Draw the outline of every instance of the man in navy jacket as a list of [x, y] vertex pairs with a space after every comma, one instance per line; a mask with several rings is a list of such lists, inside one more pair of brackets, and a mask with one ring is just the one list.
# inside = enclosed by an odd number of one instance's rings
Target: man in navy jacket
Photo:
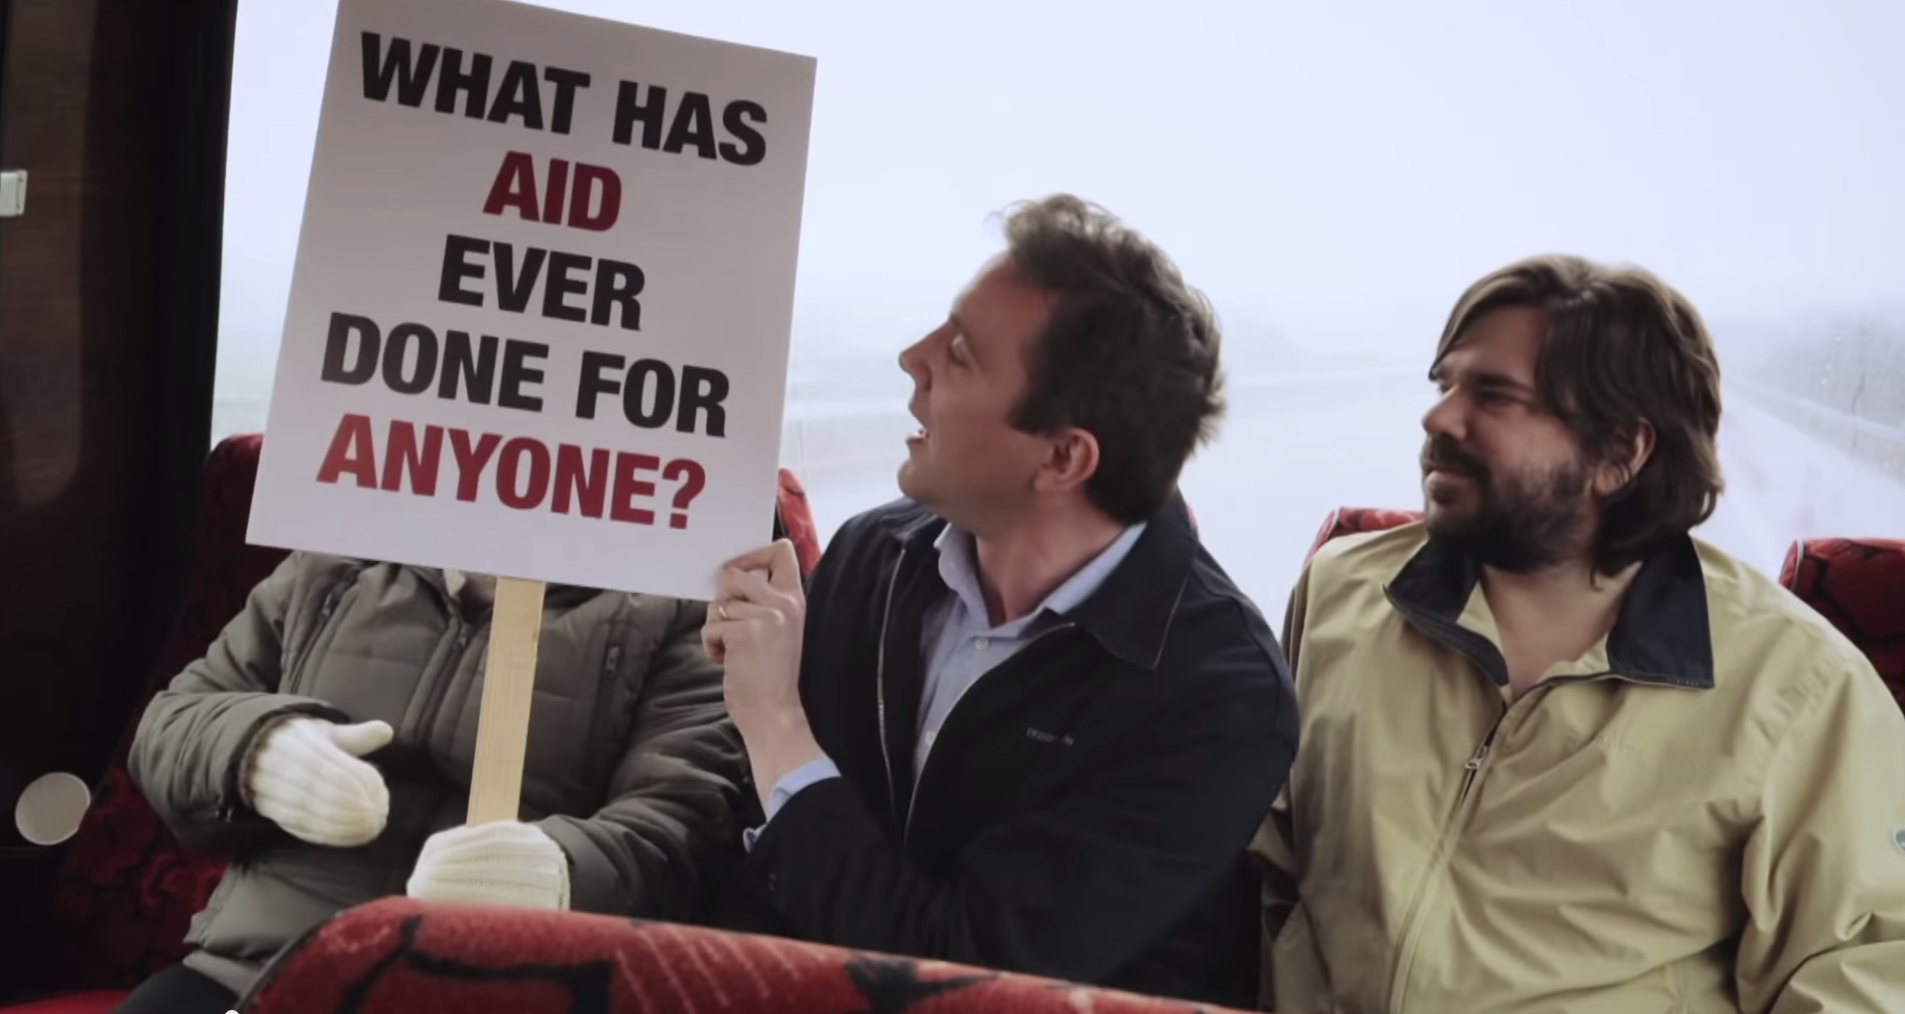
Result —
[[905, 498], [846, 522], [803, 591], [791, 545], [779, 541], [726, 566], [703, 640], [725, 667], [727, 705], [747, 745], [765, 824], [748, 830], [748, 854], [725, 922], [738, 928], [1242, 1006], [1255, 1004], [1257, 921], [1243, 852], [1285, 778], [1297, 743], [1297, 711], [1287, 665], [1265, 620], [1200, 544], [1176, 484], [1183, 465], [1223, 414], [1218, 330], [1206, 305], [1160, 250], [1101, 210], [1065, 195], [1020, 207], [1007, 221], [1008, 246], [958, 298], [947, 320], [900, 356], [916, 387], [910, 410], [922, 422], [898, 476]]

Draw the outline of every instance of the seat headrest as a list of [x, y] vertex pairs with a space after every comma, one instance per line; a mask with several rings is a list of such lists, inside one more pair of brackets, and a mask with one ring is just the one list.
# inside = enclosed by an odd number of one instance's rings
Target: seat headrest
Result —
[[1332, 539], [1348, 535], [1385, 530], [1420, 520], [1421, 511], [1391, 508], [1345, 506], [1332, 511], [1326, 518], [1306, 554], [1306, 560]]
[[1820, 613], [1867, 655], [1905, 708], [1905, 540], [1873, 538], [1818, 538], [1796, 541], [1788, 551], [1779, 581]]

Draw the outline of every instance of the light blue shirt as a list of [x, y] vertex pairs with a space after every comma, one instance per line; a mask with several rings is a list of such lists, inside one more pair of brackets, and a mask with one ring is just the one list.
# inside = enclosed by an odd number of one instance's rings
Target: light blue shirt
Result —
[[[922, 657], [925, 673], [914, 762], [915, 774], [923, 768], [939, 732], [958, 701], [979, 678], [1017, 652], [1094, 593], [1125, 558], [1146, 527], [1143, 522], [1126, 528], [1122, 535], [1049, 594], [1039, 606], [1021, 618], [996, 625], [991, 624], [980, 581], [973, 537], [963, 530], [948, 524], [936, 541], [940, 576], [952, 593], [934, 602], [923, 619]], [[773, 786], [764, 812], [769, 823], [786, 802], [808, 786], [841, 775], [833, 760], [821, 757], [786, 774]], [[745, 829], [743, 842], [750, 851], [761, 829]]]

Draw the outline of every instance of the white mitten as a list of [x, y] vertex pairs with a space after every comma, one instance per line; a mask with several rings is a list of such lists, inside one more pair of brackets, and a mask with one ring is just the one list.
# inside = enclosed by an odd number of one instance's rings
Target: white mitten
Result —
[[446, 829], [426, 839], [406, 889], [409, 896], [424, 900], [565, 910], [569, 907], [569, 873], [567, 856], [556, 842], [535, 825], [514, 821], [497, 821]]
[[295, 717], [275, 722], [259, 736], [247, 758], [240, 784], [248, 806], [296, 837], [312, 844], [337, 847], [355, 847], [373, 841], [388, 822], [389, 791], [379, 770], [359, 758], [390, 743], [394, 730], [383, 720], [343, 726], [322, 719]]

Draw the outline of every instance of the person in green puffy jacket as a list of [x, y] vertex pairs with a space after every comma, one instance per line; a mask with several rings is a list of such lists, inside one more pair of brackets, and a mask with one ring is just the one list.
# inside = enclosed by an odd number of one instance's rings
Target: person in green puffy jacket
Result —
[[481, 575], [296, 552], [260, 585], [207, 651], [158, 694], [143, 715], [130, 753], [131, 776], [182, 843], [232, 857], [226, 872], [186, 938], [198, 948], [183, 963], [144, 982], [117, 1011], [222, 1012], [234, 1005], [287, 943], [344, 909], [388, 895], [681, 920], [692, 917], [718, 878], [734, 833], [731, 814], [747, 764], [722, 700], [722, 670], [700, 646], [704, 603], [551, 584], [546, 591], [518, 820], [465, 826], [495, 581]]

